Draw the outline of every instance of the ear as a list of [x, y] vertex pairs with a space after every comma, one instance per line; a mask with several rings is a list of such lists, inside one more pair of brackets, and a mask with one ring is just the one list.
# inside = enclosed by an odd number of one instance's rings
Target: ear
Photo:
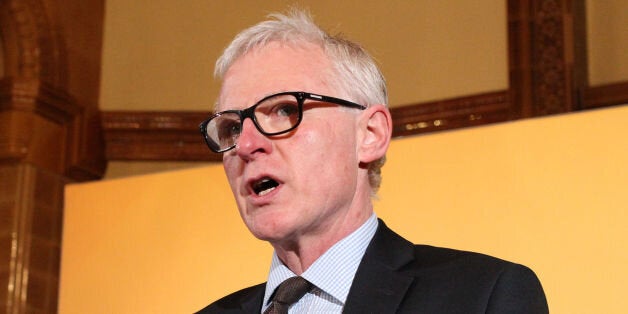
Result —
[[363, 111], [363, 119], [360, 125], [363, 135], [360, 140], [359, 147], [359, 157], [361, 163], [368, 163], [377, 160], [385, 155], [389, 145], [392, 133], [392, 120], [391, 115], [387, 107], [383, 105], [372, 105]]

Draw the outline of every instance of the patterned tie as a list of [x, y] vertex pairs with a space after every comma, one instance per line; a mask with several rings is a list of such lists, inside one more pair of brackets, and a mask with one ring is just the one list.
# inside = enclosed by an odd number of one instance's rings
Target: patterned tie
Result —
[[308, 291], [312, 288], [312, 284], [300, 276], [289, 278], [279, 285], [272, 299], [272, 303], [263, 314], [287, 314], [289, 306], [297, 301]]

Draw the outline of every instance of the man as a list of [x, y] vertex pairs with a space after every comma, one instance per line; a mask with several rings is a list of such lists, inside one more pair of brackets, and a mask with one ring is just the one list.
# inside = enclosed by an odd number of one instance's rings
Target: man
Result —
[[307, 14], [294, 11], [287, 16], [277, 15], [240, 33], [217, 61], [215, 75], [223, 80], [216, 108], [217, 113], [200, 125], [208, 147], [223, 154], [224, 168], [244, 223], [254, 236], [271, 244], [274, 250], [267, 283], [244, 289], [211, 304], [198, 313], [287, 313], [426, 313], [547, 313], [548, 309], [542, 287], [532, 271], [522, 266], [480, 254], [425, 246], [415, 246], [390, 230], [374, 215], [372, 201], [380, 182], [380, 171], [391, 136], [392, 122], [388, 108], [385, 82], [373, 60], [359, 45], [325, 33], [313, 23]]

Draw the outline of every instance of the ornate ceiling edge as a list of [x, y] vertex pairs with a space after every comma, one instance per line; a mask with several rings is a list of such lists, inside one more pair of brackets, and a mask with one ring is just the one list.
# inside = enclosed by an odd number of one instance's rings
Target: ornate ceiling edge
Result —
[[[198, 124], [207, 117], [208, 112], [149, 112], [127, 111], [111, 111], [102, 113], [102, 123], [106, 145], [106, 155], [108, 160], [182, 161], [220, 161], [222, 156], [210, 152], [204, 143], [198, 129]], [[393, 137], [399, 137], [505, 121], [509, 119], [508, 91], [500, 91], [475, 95], [390, 109], [393, 119]]]

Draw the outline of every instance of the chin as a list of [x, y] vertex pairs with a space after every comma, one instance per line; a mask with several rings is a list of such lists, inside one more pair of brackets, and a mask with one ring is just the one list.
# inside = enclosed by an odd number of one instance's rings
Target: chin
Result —
[[261, 219], [263, 217], [257, 217], [254, 219], [245, 222], [250, 232], [257, 238], [261, 240], [271, 242], [275, 242], [281, 240], [286, 239], [290, 233], [292, 223], [291, 223], [285, 219], [287, 217], [278, 217], [265, 217]]
[[286, 238], [285, 237], [285, 233], [275, 231], [263, 230], [255, 229], [257, 230], [249, 229], [251, 232], [257, 239], [268, 242], [273, 243], [281, 241]]

